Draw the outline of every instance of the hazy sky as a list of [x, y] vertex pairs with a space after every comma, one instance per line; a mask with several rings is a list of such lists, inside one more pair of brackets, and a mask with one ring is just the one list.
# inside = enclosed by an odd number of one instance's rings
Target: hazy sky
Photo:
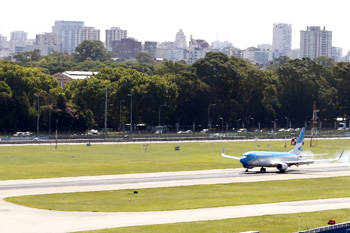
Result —
[[243, 49], [260, 44], [272, 44], [272, 29], [274, 23], [285, 23], [292, 24], [293, 35], [292, 48], [299, 48], [300, 30], [306, 30], [306, 26], [319, 26], [333, 32], [333, 46], [342, 47], [344, 56], [350, 49], [350, 25], [349, 14], [350, 0], [293, 0], [289, 1], [281, 0], [217, 0], [213, 1], [179, 0], [172, 1], [160, 0], [133, 0], [129, 1], [107, 0], [92, 1], [74, 0], [49, 1], [45, 0], [11, 0], [0, 3], [0, 33], [10, 39], [10, 32], [20, 30], [28, 32], [28, 38], [35, 38], [36, 33], [51, 32], [55, 20], [78, 21], [84, 21], [86, 26], [91, 26], [101, 30], [101, 41], [105, 36], [105, 30], [116, 26], [128, 31], [128, 37], [133, 37], [140, 41], [175, 41], [175, 36], [179, 29], [183, 29], [188, 41], [191, 35], [196, 39], [205, 39], [210, 43], [218, 39], [222, 41], [228, 40], [236, 47]]

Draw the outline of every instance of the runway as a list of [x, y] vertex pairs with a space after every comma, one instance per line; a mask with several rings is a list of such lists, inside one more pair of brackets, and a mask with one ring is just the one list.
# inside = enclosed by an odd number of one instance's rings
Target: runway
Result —
[[350, 176], [349, 163], [332, 163], [307, 166], [293, 167], [284, 174], [278, 173], [274, 168], [268, 169], [266, 173], [262, 174], [255, 170], [245, 173], [243, 169], [229, 169], [194, 171], [136, 174], [86, 177], [75, 177], [44, 179], [0, 181], [0, 232], [18, 233], [23, 232], [48, 233], [46, 232], [59, 233], [140, 225], [147, 225], [222, 219], [264, 215], [269, 214], [276, 214], [308, 212], [333, 209], [350, 208], [350, 198], [343, 198], [309, 201], [305, 201], [228, 207], [208, 208], [189, 210], [123, 213], [68, 212], [60, 211], [39, 210], [12, 204], [4, 201], [4, 197], [40, 194], [78, 192], [129, 189], [135, 189], [192, 185], [244, 182], [253, 182], [296, 179], [320, 178], [342, 176]]

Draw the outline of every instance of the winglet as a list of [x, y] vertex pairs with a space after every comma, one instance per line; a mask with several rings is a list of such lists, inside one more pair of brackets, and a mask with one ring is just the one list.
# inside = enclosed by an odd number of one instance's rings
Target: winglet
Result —
[[339, 161], [341, 159], [343, 154], [344, 150], [343, 150], [340, 155], [338, 159]]
[[221, 156], [232, 159], [239, 160], [241, 159], [238, 157], [226, 155], [224, 152], [224, 146], [222, 150]]

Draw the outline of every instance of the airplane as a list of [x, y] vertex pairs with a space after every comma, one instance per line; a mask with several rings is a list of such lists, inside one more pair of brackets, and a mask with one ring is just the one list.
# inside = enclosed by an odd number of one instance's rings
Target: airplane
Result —
[[302, 128], [300, 134], [296, 143], [294, 147], [291, 151], [287, 152], [279, 152], [257, 151], [249, 151], [244, 153], [241, 157], [237, 157], [228, 155], [226, 155], [224, 151], [224, 146], [222, 152], [221, 156], [228, 158], [238, 160], [240, 161], [244, 168], [246, 168], [246, 172], [255, 167], [261, 167], [260, 172], [265, 174], [266, 170], [266, 167], [276, 167], [283, 174], [289, 167], [293, 165], [298, 166], [307, 164], [307, 165], [311, 164], [315, 162], [326, 162], [335, 161], [339, 160], [342, 156], [343, 152], [340, 154], [339, 158], [335, 159], [306, 160], [302, 158], [302, 148], [305, 131], [305, 128]]

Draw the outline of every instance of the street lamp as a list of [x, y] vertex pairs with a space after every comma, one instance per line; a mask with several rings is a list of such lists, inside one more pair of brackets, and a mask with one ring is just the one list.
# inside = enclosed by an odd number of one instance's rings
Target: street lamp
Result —
[[37, 97], [37, 137], [39, 134], [39, 125], [40, 111], [40, 105], [39, 101], [40, 97], [39, 99], [40, 96], [36, 94], [33, 95], [36, 97]]
[[129, 97], [130, 95], [130, 135], [132, 132], [132, 103], [133, 105], [132, 100], [132, 94], [128, 94]]
[[161, 119], [161, 107], [163, 107], [167, 106], [165, 103], [164, 105], [160, 105], [159, 108], [159, 120], [158, 124], [160, 127]]
[[223, 119], [224, 118], [220, 117], [222, 129], [222, 133], [223, 131]]
[[287, 120], [287, 127], [286, 127], [288, 130], [289, 126], [288, 128], [289, 118], [287, 117], [284, 118]]
[[120, 132], [122, 128], [122, 122], [121, 118], [122, 110], [121, 106], [122, 102], [125, 102], [125, 100], [121, 100], [120, 102], [120, 106], [119, 111], [120, 109], [119, 119], [120, 123], [119, 121], [120, 125], [119, 123], [120, 127]]
[[274, 123], [273, 124], [273, 127], [275, 131], [276, 129], [276, 121], [279, 119], [276, 119], [270, 122]]
[[104, 129], [104, 133], [107, 133], [107, 99], [108, 91], [108, 87], [106, 86], [105, 101], [105, 114]]
[[217, 104], [210, 104], [208, 107], [208, 124], [209, 130], [208, 128], [209, 132], [211, 129], [211, 125], [210, 110], [211, 106], [215, 106]]

